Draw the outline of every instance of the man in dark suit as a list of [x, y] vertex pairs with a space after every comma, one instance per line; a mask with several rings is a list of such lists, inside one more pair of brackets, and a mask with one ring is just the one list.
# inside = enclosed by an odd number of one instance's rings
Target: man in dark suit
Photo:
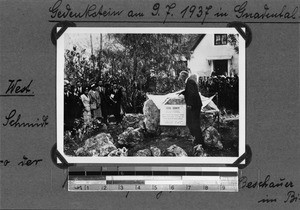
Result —
[[103, 118], [103, 122], [107, 125], [109, 124], [108, 121], [108, 115], [112, 114], [110, 112], [113, 104], [111, 98], [110, 99], [111, 91], [110, 84], [108, 84], [108, 83], [104, 85], [103, 89], [100, 93], [101, 103], [101, 109]]
[[189, 77], [188, 78], [188, 73], [184, 71], [183, 70], [180, 74], [179, 79], [183, 80], [186, 83], [184, 92], [179, 93], [184, 95], [187, 108], [187, 125], [190, 131], [191, 135], [195, 137], [194, 145], [202, 144], [202, 146], [205, 150], [204, 139], [203, 141], [202, 131], [200, 125], [200, 115], [201, 111], [202, 103], [199, 93], [197, 81], [198, 81], [198, 76], [194, 74]]
[[113, 86], [113, 90], [114, 96], [112, 100], [114, 102], [113, 106], [113, 110], [117, 125], [118, 124], [122, 121], [122, 119], [123, 117], [121, 113], [121, 103], [123, 96], [122, 89], [119, 85], [115, 83]]

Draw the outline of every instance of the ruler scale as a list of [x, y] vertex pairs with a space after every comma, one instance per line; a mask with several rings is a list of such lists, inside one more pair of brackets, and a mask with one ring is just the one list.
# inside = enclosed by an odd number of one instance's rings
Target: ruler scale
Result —
[[128, 168], [122, 167], [101, 167], [97, 168], [93, 167], [92, 169], [88, 167], [80, 170], [69, 168], [68, 185], [68, 190], [73, 192], [86, 191], [197, 191], [230, 192], [238, 192], [238, 168], [232, 167], [161, 167], [135, 167]]

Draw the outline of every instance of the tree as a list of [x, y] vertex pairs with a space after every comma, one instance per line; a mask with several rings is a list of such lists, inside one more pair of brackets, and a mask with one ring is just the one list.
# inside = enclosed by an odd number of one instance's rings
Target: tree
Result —
[[235, 51], [236, 51], [237, 55], [239, 52], [239, 44], [238, 40], [239, 36], [238, 34], [229, 34], [228, 36], [228, 40], [229, 44], [233, 46]]
[[[181, 70], [187, 70], [186, 65], [182, 62], [182, 58], [190, 59], [190, 52], [189, 43], [198, 35], [184, 34], [103, 34], [103, 40], [107, 39], [102, 48], [102, 36], [100, 36], [101, 45], [97, 50], [94, 45], [94, 53], [87, 58], [84, 51], [78, 52], [76, 47], [72, 50], [65, 53], [66, 60], [65, 69], [66, 78], [76, 84], [79, 82], [84, 85], [89, 85], [94, 82], [101, 80], [105, 82], [116, 82], [125, 88], [128, 104], [134, 104], [136, 99], [136, 95], [143, 95], [149, 91], [148, 82], [153, 75], [156, 77], [155, 81], [158, 86], [153, 93], [160, 94], [170, 92], [178, 89], [178, 87], [172, 71], [178, 72]], [[142, 94], [136, 94], [139, 90]]]

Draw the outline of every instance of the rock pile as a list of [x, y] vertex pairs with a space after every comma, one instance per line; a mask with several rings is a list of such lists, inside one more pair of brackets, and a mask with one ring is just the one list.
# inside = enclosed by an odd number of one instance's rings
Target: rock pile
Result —
[[145, 119], [144, 120], [145, 129], [146, 129], [148, 133], [150, 133], [157, 134], [159, 126], [160, 118], [160, 112], [156, 105], [155, 104], [151, 99], [148, 99], [144, 104], [143, 111]]
[[150, 146], [150, 151], [151, 149], [152, 156], [159, 157], [157, 156], [161, 156], [161, 150], [158, 148], [154, 146]]
[[174, 144], [175, 145], [173, 145], [168, 148], [167, 149], [165, 155], [166, 156], [175, 156], [177, 157], [188, 156], [186, 152], [180, 147]]
[[211, 147], [215, 147], [219, 149], [223, 149], [223, 145], [220, 140], [221, 140], [221, 137], [219, 133], [214, 127], [211, 126], [207, 128], [203, 133], [204, 139], [204, 143], [209, 146]]
[[161, 150], [158, 148], [154, 146], [150, 146], [150, 149], [147, 148], [142, 150], [138, 150], [135, 154], [135, 156], [152, 156], [156, 157], [161, 156]]
[[126, 114], [123, 118], [122, 123], [121, 123], [123, 128], [125, 128], [132, 127], [136, 129], [136, 128], [143, 127], [143, 125], [144, 115], [142, 114]]
[[122, 133], [118, 136], [118, 144], [122, 146], [129, 147], [134, 147], [144, 140], [144, 136], [141, 128], [134, 129], [133, 127], [129, 127]]
[[85, 141], [85, 145], [83, 147], [76, 149], [78, 150], [74, 153], [78, 156], [107, 156], [108, 154], [114, 150], [117, 150], [116, 146], [113, 143], [113, 139], [110, 134], [102, 133], [88, 139]]
[[[105, 134], [102, 129], [99, 134], [85, 140], [84, 145], [76, 150], [73, 150], [76, 156], [92, 156], [99, 157], [108, 156], [112, 157], [119, 156], [126, 156], [131, 155], [148, 157], [171, 156], [183, 157], [188, 155], [202, 157], [211, 156], [210, 152], [215, 150], [204, 150], [202, 145], [197, 145], [193, 148], [191, 139], [193, 139], [187, 126], [159, 126], [160, 116], [160, 112], [152, 100], [149, 100], [145, 102], [144, 110], [145, 116], [141, 114], [126, 114], [121, 124], [117, 125], [113, 124], [103, 130], [106, 130]], [[211, 126], [215, 121], [215, 116], [211, 115], [203, 115], [202, 118], [201, 124], [203, 131], [204, 145], [221, 150], [225, 147], [226, 148], [238, 145], [238, 126], [231, 122], [222, 123], [219, 128], [220, 134], [215, 127]], [[180, 98], [175, 100], [171, 100], [167, 103], [175, 104], [179, 104], [183, 102]], [[186, 147], [182, 143], [183, 140], [188, 142], [191, 146]], [[155, 136], [147, 136], [151, 132], [155, 134]]]
[[151, 156], [151, 150], [149, 149], [144, 149], [142, 150], [138, 150], [135, 155], [136, 156]]
[[[145, 102], [143, 112], [144, 110], [144, 119], [145, 127], [147, 131], [156, 135], [168, 136], [173, 137], [185, 137], [190, 138], [190, 132], [187, 126], [160, 126], [160, 111], [155, 104], [151, 99], [149, 99]], [[200, 117], [201, 119], [201, 129], [204, 130], [209, 127], [211, 126], [215, 126], [217, 121], [217, 115], [214, 113], [210, 113], [206, 114], [202, 113]], [[182, 96], [183, 97], [175, 98], [170, 98], [167, 102], [166, 104], [171, 105], [180, 105], [185, 104], [184, 97]]]
[[123, 156], [128, 156], [128, 152], [127, 148], [123, 147], [122, 149], [119, 148], [110, 152], [110, 153], [107, 155], [111, 157], [116, 156], [120, 156], [118, 157]]
[[207, 155], [203, 148], [201, 144], [197, 145], [192, 149], [194, 149], [193, 154], [195, 156], [204, 157], [208, 156]]

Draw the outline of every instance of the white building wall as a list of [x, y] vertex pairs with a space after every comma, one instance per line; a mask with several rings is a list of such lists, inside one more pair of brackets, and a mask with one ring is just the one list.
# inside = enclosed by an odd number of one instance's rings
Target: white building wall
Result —
[[231, 68], [234, 69], [236, 74], [240, 73], [239, 72], [239, 61], [238, 63], [239, 59], [239, 54], [238, 54], [234, 52], [233, 59], [232, 60], [232, 64]]
[[229, 70], [232, 68], [236, 69], [236, 70], [238, 74], [238, 55], [235, 51], [233, 47], [229, 43], [226, 45], [214, 45], [214, 34], [206, 34], [204, 37], [195, 49], [191, 56], [190, 60], [188, 60], [188, 69], [189, 67], [192, 73], [196, 73], [200, 76], [210, 76], [213, 70], [213, 62], [209, 65], [207, 58], [209, 57], [228, 56], [233, 56], [232, 62], [232, 66], [230, 59], [229, 62]]

